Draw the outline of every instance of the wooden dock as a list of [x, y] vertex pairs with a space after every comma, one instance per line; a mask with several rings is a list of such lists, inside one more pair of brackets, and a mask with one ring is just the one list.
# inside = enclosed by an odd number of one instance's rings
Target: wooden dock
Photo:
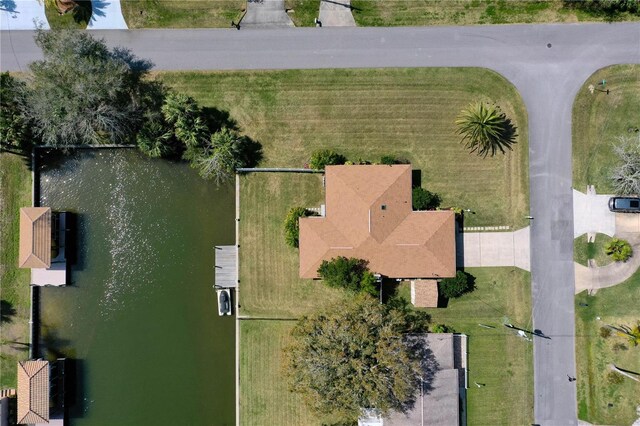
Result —
[[215, 284], [217, 287], [230, 288], [236, 288], [238, 283], [237, 268], [237, 254], [238, 250], [236, 245], [230, 245], [228, 246], [215, 246]]

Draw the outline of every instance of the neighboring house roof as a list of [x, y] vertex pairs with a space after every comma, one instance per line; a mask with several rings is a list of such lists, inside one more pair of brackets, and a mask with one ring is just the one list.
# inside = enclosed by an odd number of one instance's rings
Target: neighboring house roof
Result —
[[18, 363], [17, 385], [18, 391], [17, 417], [18, 419], [18, 424], [32, 424], [45, 422], [49, 422], [49, 406], [50, 396], [49, 365], [48, 361], [37, 360], [35, 361], [23, 361]]
[[299, 275], [303, 278], [317, 278], [317, 271], [322, 261], [341, 256], [365, 259], [369, 262], [369, 268], [373, 271], [392, 278], [428, 278], [451, 277], [455, 275], [455, 215], [453, 211], [412, 211], [412, 173], [410, 165], [350, 165], [346, 166], [327, 166], [325, 170], [326, 200], [326, 216], [301, 218], [299, 239], [300, 257]]
[[436, 280], [415, 280], [411, 282], [411, 301], [414, 306], [419, 307], [438, 307], [438, 285]]
[[51, 265], [51, 209], [43, 207], [27, 207], [20, 209], [20, 233], [19, 256], [19, 267], [24, 268], [49, 268]]

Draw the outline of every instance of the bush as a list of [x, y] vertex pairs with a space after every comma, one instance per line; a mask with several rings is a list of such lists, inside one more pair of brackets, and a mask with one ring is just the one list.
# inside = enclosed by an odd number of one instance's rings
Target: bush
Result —
[[611, 329], [610, 329], [607, 327], [601, 327], [599, 331], [600, 337], [606, 339], [611, 336]]
[[607, 380], [610, 384], [617, 385], [623, 383], [624, 379], [622, 375], [613, 371], [612, 371], [607, 374]]
[[330, 287], [344, 288], [355, 293], [367, 293], [374, 296], [378, 296], [378, 289], [376, 285], [376, 277], [368, 270], [368, 262], [362, 259], [348, 258], [341, 256], [328, 261], [324, 260], [318, 270], [318, 274], [325, 282]]
[[412, 191], [412, 204], [413, 210], [434, 210], [439, 207], [441, 201], [441, 197], [437, 194], [431, 192], [421, 187], [414, 187]]
[[309, 164], [312, 169], [317, 170], [324, 170], [326, 165], [340, 165], [345, 164], [347, 159], [342, 155], [330, 150], [320, 150], [314, 152], [311, 157]]
[[463, 271], [457, 271], [456, 276], [452, 278], [446, 278], [440, 281], [439, 286], [440, 294], [447, 298], [456, 298], [475, 289], [475, 277]]
[[613, 238], [605, 247], [605, 253], [610, 256], [611, 256], [614, 261], [620, 262], [624, 262], [628, 260], [633, 254], [633, 249], [628, 241], [616, 238]]
[[299, 245], [299, 218], [313, 215], [316, 214], [312, 212], [303, 207], [295, 207], [290, 209], [284, 222], [285, 240], [288, 245], [297, 249]]
[[391, 165], [398, 164], [398, 161], [395, 156], [391, 155], [386, 155], [381, 157], [380, 164], [387, 165]]
[[438, 324], [433, 327], [432, 332], [433, 333], [455, 333], [455, 330], [451, 327], [444, 324]]

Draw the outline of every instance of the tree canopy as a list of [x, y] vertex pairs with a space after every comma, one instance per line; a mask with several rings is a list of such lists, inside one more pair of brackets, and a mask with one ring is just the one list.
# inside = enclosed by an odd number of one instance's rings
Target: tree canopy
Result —
[[506, 149], [511, 150], [516, 138], [515, 129], [505, 114], [500, 111], [499, 107], [481, 102], [477, 102], [470, 105], [462, 111], [455, 122], [458, 127], [458, 134], [463, 136], [462, 141], [471, 153], [476, 153], [480, 156], [485, 157], [490, 154], [492, 157], [499, 151], [504, 154]]
[[640, 135], [633, 137], [618, 137], [613, 146], [613, 150], [618, 159], [618, 163], [611, 173], [611, 180], [614, 190], [617, 194], [628, 195], [640, 195]]
[[33, 124], [33, 131], [43, 143], [55, 146], [82, 144], [122, 143], [132, 140], [142, 117], [141, 95], [142, 79], [150, 67], [149, 63], [137, 59], [124, 49], [108, 49], [102, 40], [97, 40], [87, 33], [67, 30], [51, 31], [38, 30], [35, 38], [36, 43], [42, 50], [44, 59], [30, 63], [31, 78], [27, 98], [25, 114]]
[[317, 272], [328, 286], [338, 288], [343, 288], [356, 293], [360, 292], [372, 295], [377, 296], [379, 290], [374, 276], [368, 268], [368, 261], [361, 259], [339, 256], [328, 261], [324, 259]]
[[0, 150], [5, 150], [20, 154], [25, 153], [30, 148], [32, 143], [28, 120], [23, 114], [24, 106], [24, 97], [26, 93], [26, 86], [24, 82], [16, 79], [7, 72], [0, 73]]
[[353, 420], [357, 418], [362, 408], [374, 408], [385, 414], [391, 410], [405, 411], [413, 405], [422, 379], [429, 383], [431, 372], [424, 340], [412, 334], [426, 331], [427, 317], [425, 313], [413, 311], [401, 305], [381, 305], [373, 298], [362, 294], [327, 312], [302, 317], [292, 331], [293, 343], [285, 349], [285, 373], [289, 379], [291, 391], [298, 393], [310, 408], [316, 412]]

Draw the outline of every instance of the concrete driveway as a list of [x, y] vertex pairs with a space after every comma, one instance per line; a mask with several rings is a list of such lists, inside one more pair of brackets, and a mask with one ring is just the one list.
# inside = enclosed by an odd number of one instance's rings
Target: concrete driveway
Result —
[[610, 211], [608, 207], [608, 201], [611, 195], [602, 195], [596, 194], [594, 190], [590, 190], [587, 194], [581, 192], [574, 189], [573, 194], [574, 230], [574, 238], [587, 233], [600, 233], [612, 236], [616, 233], [616, 214]]
[[[566, 381], [566, 374], [575, 375], [574, 265], [573, 260], [574, 221], [573, 212], [571, 126], [573, 100], [582, 85], [596, 70], [609, 65], [623, 63], [640, 63], [640, 23], [604, 23], [595, 24], [496, 25], [461, 27], [331, 28], [308, 28], [234, 31], [229, 29], [213, 30], [154, 30], [101, 32], [108, 45], [127, 46], [136, 54], [155, 63], [158, 70], [253, 69], [473, 66], [490, 68], [507, 78], [519, 92], [527, 108], [529, 128], [529, 170], [531, 215], [535, 217], [530, 229], [533, 319], [534, 326], [551, 339], [534, 338], [534, 417], [537, 424], [569, 426], [577, 424], [576, 384]], [[0, 39], [0, 68], [9, 71], [18, 71], [42, 55], [29, 32], [11, 32]]]
[[356, 25], [351, 10], [350, 0], [321, 0], [319, 12], [319, 17], [322, 27], [355, 27]]
[[94, 30], [103, 30], [128, 29], [122, 13], [120, 0], [111, 0], [107, 1], [103, 0], [92, 0], [92, 15], [87, 27], [87, 29]]
[[530, 271], [530, 228], [528, 227], [512, 232], [465, 232], [458, 235], [457, 249], [458, 251], [458, 267], [487, 267], [514, 266], [525, 270]]
[[281, 28], [291, 27], [295, 26], [285, 10], [284, 0], [247, 0], [247, 10], [245, 15], [240, 22], [241, 28]]
[[36, 22], [41, 24], [43, 29], [49, 29], [49, 25], [45, 13], [44, 3], [37, 0], [2, 0], [0, 3], [0, 30], [34, 30], [36, 27]]

